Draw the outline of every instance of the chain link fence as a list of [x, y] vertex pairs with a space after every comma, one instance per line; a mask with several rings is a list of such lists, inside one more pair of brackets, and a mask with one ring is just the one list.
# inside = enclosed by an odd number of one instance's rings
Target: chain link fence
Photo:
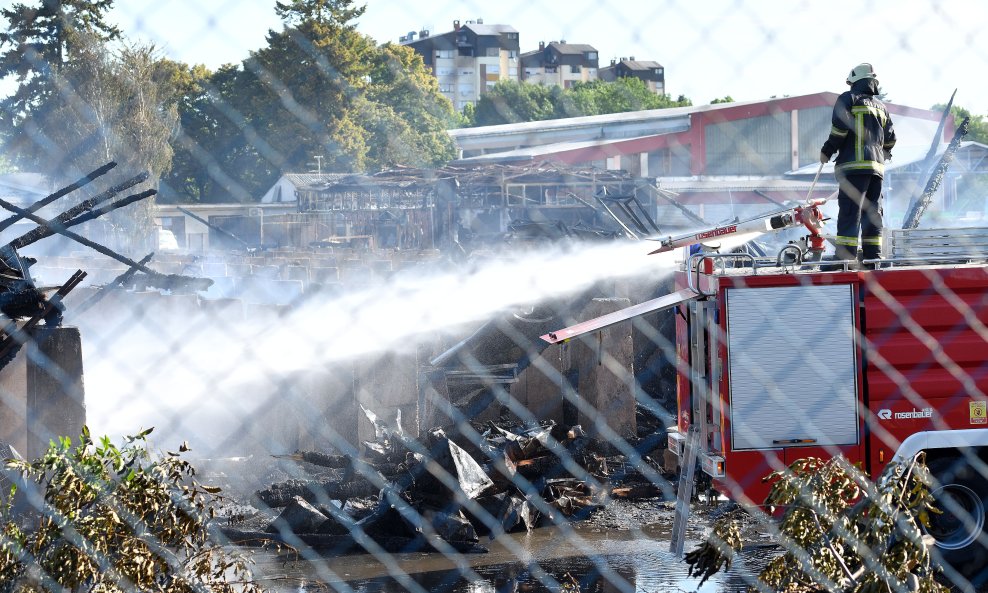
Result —
[[[720, 2], [717, 11], [671, 2], [654, 6], [513, 7], [523, 19], [458, 20], [444, 46], [445, 26], [405, 33], [381, 11], [419, 18], [405, 6], [371, 3], [363, 18], [419, 52], [455, 112], [469, 112], [504, 78], [578, 91], [583, 83], [637, 76], [649, 93], [688, 99], [673, 108], [477, 127], [460, 118], [449, 165], [343, 170], [344, 157], [311, 154], [319, 171], [276, 169], [299, 161], [293, 145], [268, 138], [248, 101], [223, 100], [233, 71], [194, 80], [206, 91], [175, 107], [171, 139], [177, 167], [207, 169], [194, 200], [175, 198], [196, 184], [159, 170], [148, 182], [127, 156], [69, 186], [69, 175], [26, 189], [23, 163], [0, 184], [14, 214], [2, 226], [0, 310], [9, 318], [0, 336], [0, 440], [11, 463], [4, 484], [16, 484], [0, 535], [0, 590], [249, 590], [256, 585], [272, 591], [885, 591], [984, 590], [988, 577], [988, 418], [985, 389], [988, 314], [984, 198], [983, 98], [957, 97], [973, 115], [970, 133], [946, 150], [967, 109], [940, 120], [960, 62], [971, 85], [986, 56], [965, 4], [916, 4], [916, 12], [870, 2], [842, 14], [807, 3], [765, 5], [791, 14], [787, 24], [744, 2]], [[837, 182], [816, 158], [847, 69], [869, 59], [881, 74], [900, 141], [886, 175], [883, 261], [817, 261], [806, 200], [826, 198], [822, 236], [835, 236]], [[300, 137], [323, 124], [286, 69], [242, 67], [276, 95]], [[249, 188], [263, 175], [191, 128], [205, 115], [240, 126], [250, 152], [278, 172], [260, 192]], [[419, 155], [406, 126], [386, 124], [363, 140], [391, 144], [379, 153]], [[620, 27], [641, 50], [575, 35], [595, 20]], [[350, 75], [303, 40], [294, 39], [320, 78]], [[348, 102], [386, 74], [372, 70], [325, 93]], [[566, 40], [532, 39], [533, 21], [562, 21]], [[228, 30], [230, 6], [198, 8], [211, 15], [205, 35]], [[925, 219], [916, 229], [899, 229], [901, 215], [926, 196]], [[138, 23], [160, 10], [117, 5], [117, 20]], [[452, 20], [488, 7], [448, 5], [434, 18]], [[64, 85], [58, 93], [102, 113], [80, 89]], [[421, 91], [370, 92], [385, 105]], [[336, 136], [319, 140], [338, 154], [355, 149]], [[27, 134], [42, 154], [57, 155], [45, 136]], [[750, 78], [765, 80], [763, 91], [747, 90]], [[825, 88], [808, 71], [829, 71]], [[167, 198], [150, 208], [151, 187]], [[249, 574], [231, 559], [249, 558]], [[524, 111], [501, 103], [500, 115]]]

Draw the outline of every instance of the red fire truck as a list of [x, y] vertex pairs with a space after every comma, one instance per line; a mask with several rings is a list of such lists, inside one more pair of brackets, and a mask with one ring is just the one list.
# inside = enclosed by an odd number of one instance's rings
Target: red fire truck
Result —
[[[942, 557], [969, 579], [988, 566], [988, 535], [984, 532], [988, 493], [988, 273], [983, 257], [973, 260], [965, 254], [965, 236], [976, 242], [988, 237], [988, 229], [894, 231], [885, 239], [892, 258], [875, 263], [875, 269], [856, 269], [855, 261], [836, 265], [837, 271], [780, 256], [769, 261], [742, 254], [694, 253], [676, 276], [676, 292], [542, 337], [554, 343], [654, 310], [676, 310], [678, 421], [669, 431], [669, 448], [683, 461], [691, 435], [700, 469], [709, 476], [715, 489], [742, 504], [759, 505], [769, 492], [762, 478], [800, 458], [842, 455], [876, 477], [892, 459], [908, 459], [921, 450], [939, 483], [935, 494], [948, 512], [935, 517], [930, 532]], [[699, 234], [664, 241], [661, 250], [700, 241]], [[788, 223], [807, 224], [794, 216]]]

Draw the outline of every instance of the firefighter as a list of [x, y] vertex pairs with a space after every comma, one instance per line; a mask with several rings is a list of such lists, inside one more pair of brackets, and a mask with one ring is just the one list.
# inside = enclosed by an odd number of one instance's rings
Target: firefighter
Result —
[[878, 99], [879, 85], [876, 74], [871, 64], [862, 62], [851, 70], [845, 82], [852, 88], [839, 96], [834, 106], [830, 134], [821, 150], [820, 161], [827, 164], [836, 152], [835, 175], [839, 185], [837, 232], [834, 260], [857, 260], [859, 245], [861, 260], [881, 259], [882, 217], [881, 196], [885, 164], [891, 157], [891, 151], [896, 141], [891, 119], [885, 105]]

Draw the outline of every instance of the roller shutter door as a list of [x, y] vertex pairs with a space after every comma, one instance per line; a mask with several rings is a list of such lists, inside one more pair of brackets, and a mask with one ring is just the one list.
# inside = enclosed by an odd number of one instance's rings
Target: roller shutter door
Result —
[[857, 362], [855, 353], [854, 294], [852, 285], [841, 285], [727, 289], [730, 411], [733, 450], [778, 448], [797, 440], [811, 440], [817, 445], [849, 445], [858, 443], [857, 391]]

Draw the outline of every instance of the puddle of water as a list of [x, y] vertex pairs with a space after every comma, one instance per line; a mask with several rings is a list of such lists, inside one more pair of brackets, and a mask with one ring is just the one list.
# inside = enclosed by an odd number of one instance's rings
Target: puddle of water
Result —
[[[754, 576], [773, 555], [770, 551], [759, 549], [741, 554], [729, 572], [717, 574], [700, 587], [698, 578], [687, 577], [687, 564], [669, 554], [669, 538], [653, 539], [640, 530], [624, 531], [553, 527], [538, 529], [530, 533], [508, 534], [493, 542], [481, 542], [491, 550], [486, 554], [453, 555], [448, 557], [438, 553], [385, 554], [378, 558], [369, 554], [327, 558], [309, 557], [290, 562], [271, 556], [257, 556], [258, 568], [268, 587], [278, 593], [328, 591], [363, 593], [432, 592], [457, 593], [536, 593], [561, 590], [561, 583], [578, 583], [580, 593], [626, 593], [670, 591], [698, 591], [702, 593], [742, 593], [754, 582]], [[692, 549], [697, 543], [688, 541], [686, 549]]]

